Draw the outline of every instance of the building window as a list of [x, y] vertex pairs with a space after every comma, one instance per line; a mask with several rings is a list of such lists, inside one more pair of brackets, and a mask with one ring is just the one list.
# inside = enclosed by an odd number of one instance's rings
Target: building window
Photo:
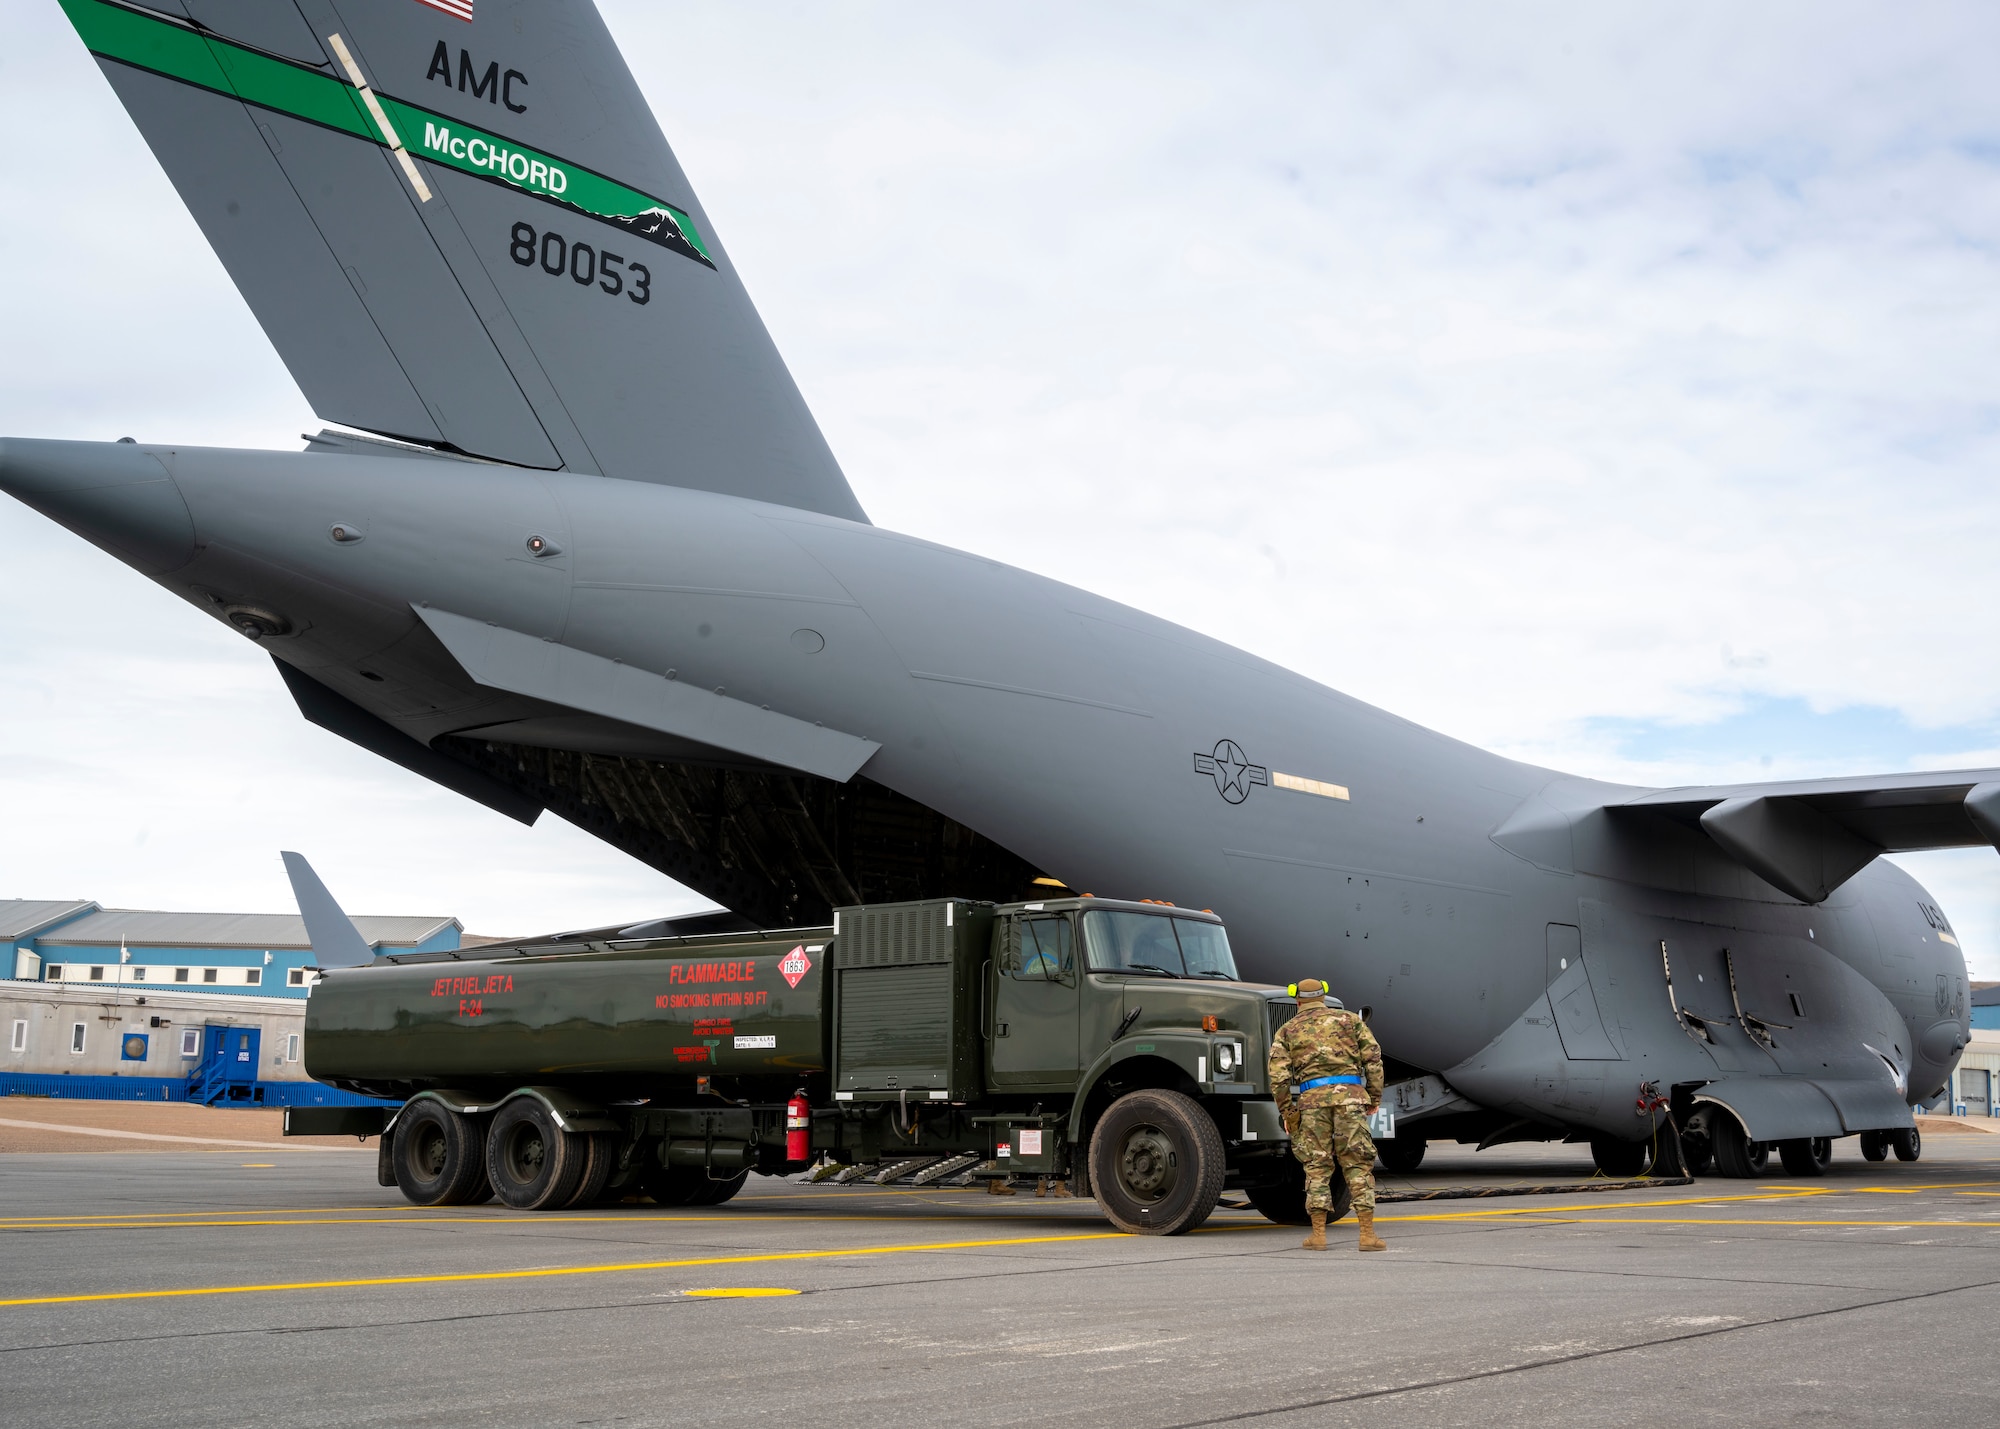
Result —
[[64, 964], [48, 964], [45, 968], [45, 979], [51, 981], [59, 981], [64, 979]]
[[211, 984], [218, 982], [219, 969], [213, 968], [204, 968], [202, 982]]
[[288, 971], [287, 980], [288, 986], [297, 987], [307, 986], [307, 970], [303, 968], [293, 968]]
[[147, 968], [143, 965], [132, 965], [131, 970], [131, 979], [135, 982], [145, 982], [147, 975]]
[[182, 1030], [180, 1044], [180, 1055], [184, 1058], [197, 1058], [200, 1054], [200, 1029], [187, 1028]]
[[178, 983], [185, 983], [189, 981], [190, 975], [190, 969], [185, 967], [180, 967], [175, 969], [174, 974], [174, 981]]
[[250, 968], [245, 971], [244, 980], [247, 985], [258, 985], [261, 981], [261, 968]]
[[71, 1053], [80, 1054], [85, 1051], [86, 1033], [87, 1029], [85, 1023], [74, 1023], [72, 1027], [71, 1044]]
[[10, 1051], [17, 1053], [24, 1051], [27, 1045], [28, 1029], [28, 1022], [23, 1019], [17, 1019], [12, 1022]]
[[103, 981], [105, 969], [103, 965], [94, 965], [90, 967], [89, 980], [94, 981]]
[[295, 1063], [300, 1060], [301, 1034], [294, 1033], [287, 1036], [285, 1046], [285, 1058], [287, 1062]]

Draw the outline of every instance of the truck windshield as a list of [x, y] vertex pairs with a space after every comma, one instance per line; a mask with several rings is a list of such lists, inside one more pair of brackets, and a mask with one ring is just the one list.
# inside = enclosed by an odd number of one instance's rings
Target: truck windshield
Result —
[[1113, 910], [1094, 909], [1086, 912], [1083, 922], [1089, 967], [1092, 971], [1136, 973], [1155, 976], [1236, 979], [1237, 974], [1223, 926], [1169, 916]]

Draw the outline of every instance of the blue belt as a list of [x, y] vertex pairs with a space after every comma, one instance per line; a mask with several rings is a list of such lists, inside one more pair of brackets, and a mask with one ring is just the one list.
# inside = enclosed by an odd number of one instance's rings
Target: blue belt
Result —
[[1329, 1086], [1342, 1085], [1363, 1085], [1363, 1078], [1358, 1075], [1347, 1074], [1315, 1078], [1296, 1085], [1293, 1090], [1298, 1093]]

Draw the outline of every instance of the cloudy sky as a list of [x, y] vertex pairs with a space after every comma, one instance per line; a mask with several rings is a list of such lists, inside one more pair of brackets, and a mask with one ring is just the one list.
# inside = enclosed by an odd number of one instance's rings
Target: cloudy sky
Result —
[[[1453, 735], [1577, 773], [1659, 784], [2000, 763], [2000, 482], [1998, 11], [1989, 6], [1193, 6], [687, 5], [621, 0], [604, 8], [668, 134], [874, 520], [1088, 587], [1225, 639]], [[110, 905], [272, 910], [290, 906], [276, 849], [303, 848], [354, 911], [455, 913], [477, 932], [523, 932], [694, 908], [701, 900], [553, 818], [525, 831], [351, 749], [297, 718], [265, 655], [33, 513], [2, 503], [0, 896], [89, 896]], [[18, 0], [0, 23], [0, 124], [59, 140], [11, 149], [0, 275], [0, 433], [294, 448], [316, 421], [52, 0]], [[2000, 978], [2000, 859], [1975, 849], [1905, 858], [1959, 924], [1975, 973]]]

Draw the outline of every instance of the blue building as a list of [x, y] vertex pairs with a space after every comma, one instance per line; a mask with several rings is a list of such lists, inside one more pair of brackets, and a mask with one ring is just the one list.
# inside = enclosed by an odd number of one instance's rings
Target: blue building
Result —
[[[0, 975], [19, 980], [124, 989], [129, 994], [149, 991], [305, 998], [314, 974], [313, 957], [301, 918], [294, 914], [224, 914], [107, 909], [88, 901], [0, 900]], [[457, 950], [464, 929], [455, 917], [355, 917], [360, 934], [381, 954]]]
[[1976, 1028], [2000, 1030], [2000, 984], [1975, 984], [1971, 999], [1971, 1025]]

